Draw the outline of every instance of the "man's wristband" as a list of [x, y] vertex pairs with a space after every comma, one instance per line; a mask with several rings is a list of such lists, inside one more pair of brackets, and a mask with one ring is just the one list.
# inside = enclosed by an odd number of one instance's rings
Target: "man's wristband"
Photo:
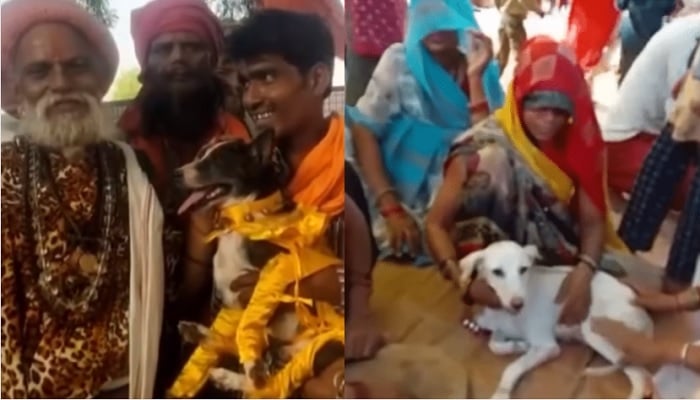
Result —
[[584, 264], [591, 269], [592, 272], [597, 272], [599, 268], [599, 264], [591, 257], [583, 253], [578, 255], [578, 258], [579, 262]]

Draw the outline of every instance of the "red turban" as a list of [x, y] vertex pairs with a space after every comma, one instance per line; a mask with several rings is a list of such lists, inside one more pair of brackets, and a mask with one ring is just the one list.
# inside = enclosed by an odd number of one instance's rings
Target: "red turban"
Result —
[[108, 69], [105, 78], [104, 90], [107, 91], [115, 76], [119, 62], [119, 53], [115, 42], [107, 27], [84, 9], [72, 0], [11, 0], [0, 6], [1, 51], [2, 61], [1, 67], [2, 73], [2, 109], [12, 114], [12, 109], [17, 106], [11, 92], [9, 83], [10, 79], [13, 55], [15, 47], [25, 33], [30, 29], [40, 23], [53, 22], [65, 23], [75, 28], [91, 43], [106, 63]]
[[156, 37], [164, 33], [185, 31], [193, 33], [210, 42], [218, 59], [223, 40], [223, 32], [218, 19], [203, 0], [154, 0], [141, 8], [133, 11], [131, 18], [131, 31], [135, 46], [137, 58], [142, 67], [145, 63], [151, 43]]

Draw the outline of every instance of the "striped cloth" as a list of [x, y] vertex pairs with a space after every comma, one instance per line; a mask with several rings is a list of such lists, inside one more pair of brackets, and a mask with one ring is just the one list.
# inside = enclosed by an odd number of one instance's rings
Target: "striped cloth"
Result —
[[[681, 143], [671, 140], [672, 126], [667, 124], [654, 144], [637, 177], [628, 206], [619, 228], [619, 235], [633, 251], [646, 250], [650, 249], [664, 219], [670, 208], [673, 195], [691, 163], [697, 163], [699, 155], [697, 143]], [[696, 259], [700, 253], [700, 212], [700, 171], [695, 175], [683, 212], [683, 216], [676, 232], [666, 270], [667, 276], [681, 282], [690, 283], [693, 277]]]

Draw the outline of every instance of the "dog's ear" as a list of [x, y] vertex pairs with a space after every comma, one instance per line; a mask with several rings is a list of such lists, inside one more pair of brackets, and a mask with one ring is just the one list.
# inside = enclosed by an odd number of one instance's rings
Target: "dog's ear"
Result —
[[471, 253], [459, 261], [459, 267], [461, 271], [460, 282], [467, 282], [473, 278], [478, 274], [482, 267], [484, 262], [484, 250], [478, 250]]
[[271, 160], [275, 146], [275, 138], [273, 130], [265, 130], [257, 135], [253, 140], [253, 146], [254, 156], [261, 161], [266, 162]]
[[537, 246], [532, 244], [523, 247], [525, 253], [528, 257], [530, 259], [530, 263], [533, 264], [541, 260], [541, 255]]

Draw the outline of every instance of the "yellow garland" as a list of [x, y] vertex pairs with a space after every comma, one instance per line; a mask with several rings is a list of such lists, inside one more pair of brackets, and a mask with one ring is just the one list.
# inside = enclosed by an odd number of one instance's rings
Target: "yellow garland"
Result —
[[[326, 215], [308, 207], [300, 206], [290, 213], [273, 214], [285, 204], [280, 192], [258, 201], [231, 206], [220, 210], [220, 221], [225, 221], [225, 226], [209, 235], [208, 241], [233, 230], [253, 240], [267, 240], [289, 251], [275, 257], [263, 268], [251, 299], [245, 310], [222, 309], [212, 325], [212, 336], [198, 346], [171, 389], [170, 394], [175, 397], [193, 397], [206, 382], [209, 370], [217, 365], [220, 353], [235, 353], [237, 348], [239, 358], [242, 363], [260, 359], [267, 345], [266, 328], [276, 308], [283, 302], [293, 302], [300, 322], [299, 340], [309, 340], [305, 348], [261, 387], [249, 390], [246, 395], [255, 398], [287, 398], [313, 374], [313, 360], [316, 353], [327, 341], [334, 340], [344, 342], [344, 318], [329, 304], [300, 298], [298, 293], [300, 280], [326, 268], [338, 265], [342, 262], [329, 251], [322, 240], [328, 220]], [[287, 287], [294, 282], [294, 296], [284, 295]], [[311, 304], [315, 306], [315, 314], [309, 311]], [[235, 314], [235, 321], [230, 317]]]

